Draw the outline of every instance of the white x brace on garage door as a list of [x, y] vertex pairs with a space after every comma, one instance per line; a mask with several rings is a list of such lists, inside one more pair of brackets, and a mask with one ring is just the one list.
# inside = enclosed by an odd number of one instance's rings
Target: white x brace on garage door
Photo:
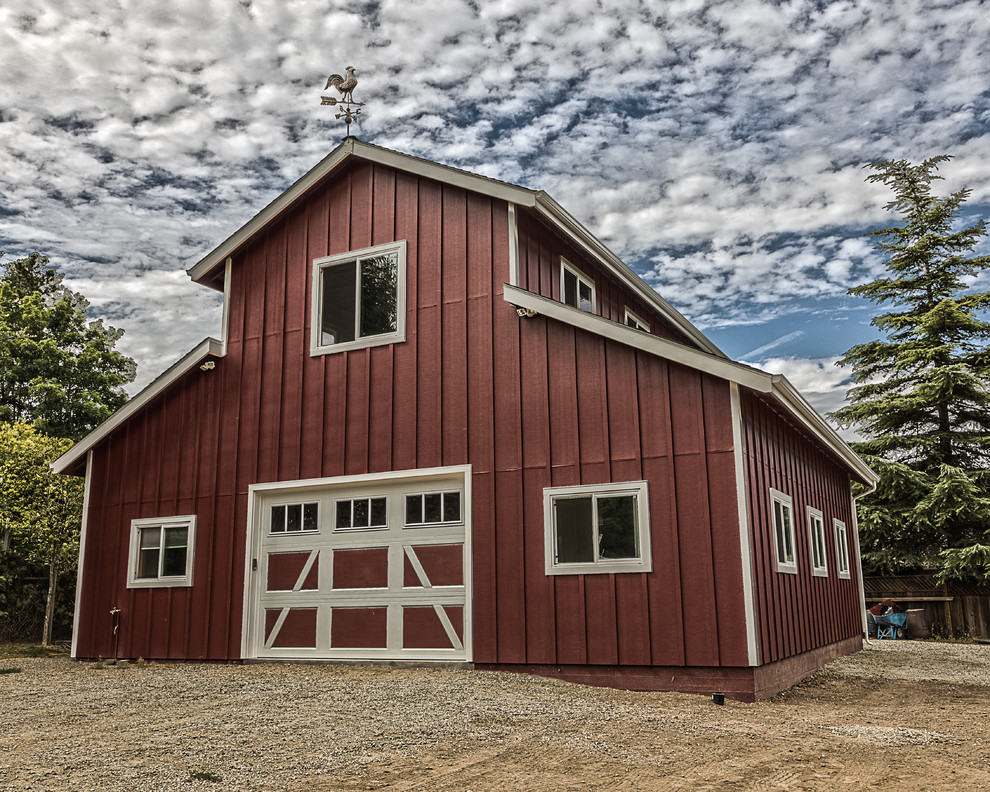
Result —
[[369, 475], [262, 484], [250, 486], [242, 649], [243, 659], [319, 659], [471, 661], [470, 466], [457, 466]]

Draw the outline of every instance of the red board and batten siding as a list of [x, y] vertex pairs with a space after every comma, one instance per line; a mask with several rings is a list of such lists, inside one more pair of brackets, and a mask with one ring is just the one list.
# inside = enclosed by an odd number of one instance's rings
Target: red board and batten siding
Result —
[[[113, 655], [110, 608], [122, 609], [116, 653], [122, 657], [235, 659], [239, 657], [247, 494], [249, 484], [470, 463], [473, 471], [474, 659], [480, 663], [747, 666], [728, 383], [545, 318], [521, 319], [501, 297], [509, 262], [508, 206], [503, 202], [360, 160], [318, 187], [233, 256], [227, 354], [211, 372], [195, 369], [94, 449], [78, 655]], [[546, 576], [543, 555], [543, 490], [546, 486], [649, 480], [654, 569], [651, 574]], [[313, 259], [395, 240], [407, 240], [407, 322], [405, 343], [311, 357], [308, 349]], [[193, 587], [166, 589], [126, 589], [127, 537], [132, 518], [197, 514]], [[558, 240], [532, 220], [520, 225], [520, 250], [542, 251], [526, 258], [559, 290]], [[603, 302], [621, 311], [617, 288], [596, 276]], [[638, 303], [637, 314], [662, 322]]]
[[[773, 662], [862, 635], [859, 590], [859, 564], [853, 556], [855, 546], [849, 476], [846, 470], [756, 395], [743, 390], [741, 401], [743, 437], [754, 570], [754, 592], [760, 664]], [[795, 529], [797, 574], [776, 572], [770, 496], [771, 487], [791, 496]], [[807, 507], [819, 509], [824, 517], [828, 577], [813, 577]], [[847, 525], [850, 577], [839, 579], [837, 569], [834, 518]]]

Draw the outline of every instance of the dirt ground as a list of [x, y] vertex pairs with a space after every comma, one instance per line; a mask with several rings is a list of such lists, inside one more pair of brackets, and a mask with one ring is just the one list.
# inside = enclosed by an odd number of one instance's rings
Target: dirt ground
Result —
[[703, 696], [665, 693], [637, 693], [579, 686], [541, 678], [460, 670], [335, 666], [131, 665], [117, 668], [56, 658], [0, 658], [0, 669], [21, 668], [20, 672], [0, 674], [0, 790], [262, 790], [486, 792], [490, 790], [893, 790], [901, 791], [990, 789], [990, 646], [888, 640], [828, 666], [813, 678], [769, 700], [749, 705], [730, 701], [720, 708]]

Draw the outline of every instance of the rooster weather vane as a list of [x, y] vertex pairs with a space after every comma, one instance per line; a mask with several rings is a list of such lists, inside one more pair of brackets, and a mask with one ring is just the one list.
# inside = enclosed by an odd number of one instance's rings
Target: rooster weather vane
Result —
[[350, 125], [360, 113], [364, 103], [353, 101], [352, 92], [358, 83], [353, 65], [345, 68], [346, 77], [336, 74], [330, 75], [324, 90], [328, 90], [332, 86], [339, 92], [340, 98], [324, 95], [321, 99], [321, 105], [339, 106], [340, 112], [335, 115], [337, 119], [343, 118], [347, 126], [347, 136], [350, 137]]

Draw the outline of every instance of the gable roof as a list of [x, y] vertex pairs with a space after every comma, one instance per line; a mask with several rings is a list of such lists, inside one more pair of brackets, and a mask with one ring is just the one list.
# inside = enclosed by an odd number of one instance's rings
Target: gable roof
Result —
[[291, 207], [313, 187], [353, 158], [380, 164], [534, 210], [572, 243], [651, 305], [689, 339], [707, 352], [728, 358], [720, 349], [688, 320], [639, 277], [635, 272], [545, 192], [518, 186], [367, 143], [349, 136], [324, 159], [216, 248], [186, 271], [193, 281], [222, 291], [222, 269], [227, 258]]

